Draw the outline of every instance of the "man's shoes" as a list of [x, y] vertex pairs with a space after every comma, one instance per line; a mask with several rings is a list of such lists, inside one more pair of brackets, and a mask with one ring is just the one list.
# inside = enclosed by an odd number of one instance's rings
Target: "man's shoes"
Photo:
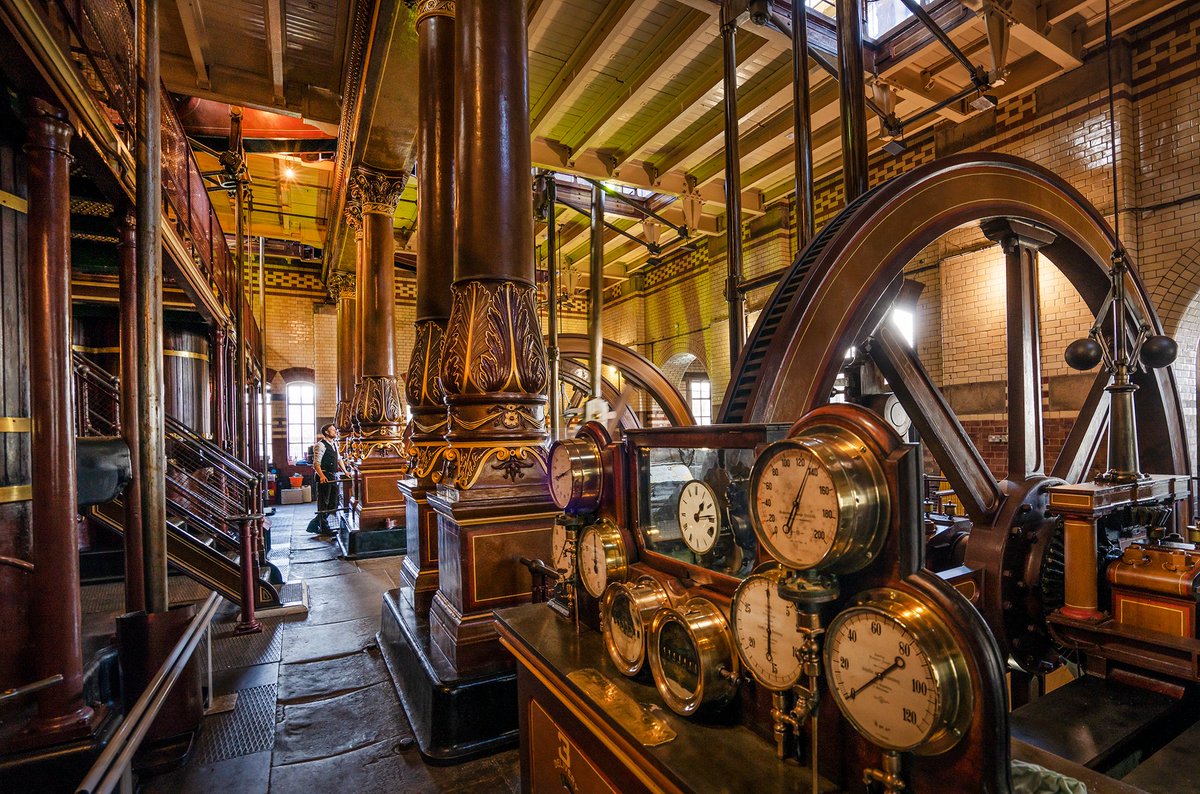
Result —
[[317, 517], [313, 518], [306, 527], [305, 532], [312, 534], [321, 534], [325, 531], [322, 526]]

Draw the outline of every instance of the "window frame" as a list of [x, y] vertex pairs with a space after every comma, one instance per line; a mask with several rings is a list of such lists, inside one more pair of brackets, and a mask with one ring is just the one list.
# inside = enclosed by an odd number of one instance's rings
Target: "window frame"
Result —
[[[309, 451], [316, 442], [316, 386], [314, 382], [298, 380], [287, 383], [285, 393], [285, 410], [286, 436], [289, 462], [293, 464], [307, 460]], [[300, 416], [298, 420], [293, 420], [293, 407], [300, 408]], [[306, 391], [308, 400], [294, 398], [293, 395]]]

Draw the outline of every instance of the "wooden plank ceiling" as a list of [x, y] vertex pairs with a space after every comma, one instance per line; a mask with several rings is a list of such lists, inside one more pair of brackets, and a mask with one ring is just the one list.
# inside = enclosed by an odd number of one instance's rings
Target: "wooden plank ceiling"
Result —
[[[647, 191], [673, 222], [683, 224], [685, 193], [702, 200], [698, 231], [716, 234], [723, 224], [724, 194], [722, 55], [718, 0], [531, 0], [529, 31], [529, 88], [535, 165]], [[354, 0], [176, 0], [164, 4], [164, 66], [171, 91], [283, 110], [317, 123], [335, 123], [346, 53], [346, 31]], [[972, 62], [995, 72], [984, 11], [999, 8], [1009, 31], [1005, 82], [988, 92], [1002, 100], [1025, 92], [1080, 64], [1087, 50], [1103, 44], [1104, 0], [922, 0]], [[790, 39], [776, 30], [754, 24], [743, 13], [737, 38], [743, 209], [750, 216], [791, 192], [793, 178]], [[868, 2], [868, 84], [895, 101], [895, 115], [904, 119], [971, 85], [967, 71], [895, 0]], [[836, 81], [812, 61], [810, 72], [812, 121], [818, 177], [841, 167]], [[557, 211], [563, 259], [577, 288], [587, 287], [587, 219], [565, 206]], [[606, 283], [615, 283], [645, 264], [647, 249], [613, 231], [606, 246]], [[1187, 1], [1182, 0], [1113, 0], [1114, 24], [1118, 34]], [[808, 0], [810, 41], [832, 54], [832, 0]], [[910, 135], [943, 119], [959, 123], [976, 112], [966, 98], [904, 130]], [[323, 217], [308, 227], [301, 220], [291, 226], [278, 216], [279, 233], [308, 240], [311, 227], [322, 238], [329, 233]], [[415, 223], [415, 179], [397, 216], [403, 242]], [[256, 167], [256, 186], [279, 182], [279, 164]], [[636, 237], [646, 233], [639, 220], [614, 214], [609, 220]], [[883, 145], [879, 120], [872, 114], [867, 125], [872, 152]], [[319, 199], [291, 209], [319, 214], [325, 209]], [[787, 0], [774, 0], [775, 11], [785, 20], [791, 11]], [[277, 189], [274, 202], [287, 207], [287, 186]], [[261, 203], [273, 203], [267, 187]], [[736, 9], [747, 0], [729, 0]]]

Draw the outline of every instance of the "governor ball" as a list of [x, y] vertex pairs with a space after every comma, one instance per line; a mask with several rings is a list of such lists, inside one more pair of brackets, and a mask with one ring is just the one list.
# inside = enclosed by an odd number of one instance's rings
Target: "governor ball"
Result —
[[1102, 359], [1103, 353], [1101, 345], [1092, 338], [1082, 338], [1074, 341], [1065, 350], [1065, 362], [1072, 368], [1078, 370], [1088, 370], [1097, 365]]
[[1155, 369], [1167, 366], [1175, 360], [1178, 352], [1178, 346], [1175, 340], [1165, 335], [1154, 335], [1147, 338], [1140, 349], [1140, 359], [1147, 368]]

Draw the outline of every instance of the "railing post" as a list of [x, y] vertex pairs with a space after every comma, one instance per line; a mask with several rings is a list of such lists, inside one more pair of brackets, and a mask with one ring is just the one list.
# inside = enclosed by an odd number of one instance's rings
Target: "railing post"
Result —
[[248, 514], [239, 516], [228, 517], [227, 522], [239, 524], [240, 554], [240, 562], [242, 577], [241, 611], [239, 621], [234, 631], [237, 635], [262, 632], [262, 625], [255, 617], [255, 588], [257, 576], [257, 561], [255, 551], [255, 540], [257, 529], [263, 518], [262, 514]]

